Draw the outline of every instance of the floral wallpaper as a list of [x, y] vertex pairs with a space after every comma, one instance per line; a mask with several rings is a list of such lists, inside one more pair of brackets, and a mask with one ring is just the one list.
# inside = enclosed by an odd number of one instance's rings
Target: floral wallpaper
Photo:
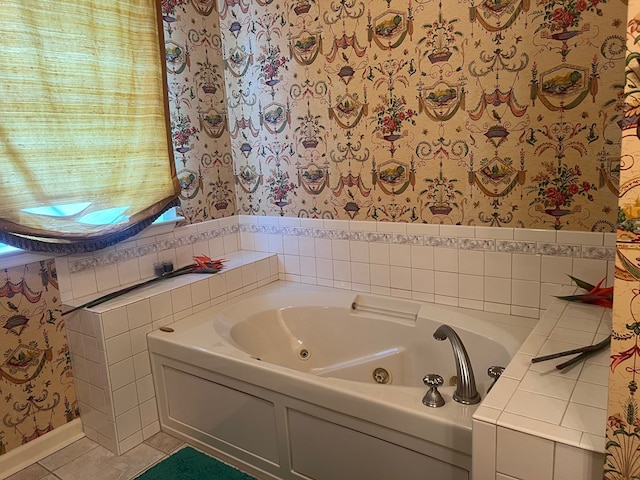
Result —
[[638, 60], [640, 56], [640, 0], [630, 0], [627, 27], [627, 39], [625, 101], [624, 117], [622, 123], [622, 152], [620, 168], [620, 192], [617, 235], [616, 275], [614, 288], [615, 294], [613, 317], [609, 387], [606, 464], [604, 478], [613, 480], [639, 478], [638, 450], [640, 446], [640, 416], [638, 400], [635, 395], [638, 389], [637, 364], [640, 359], [640, 230], [637, 223], [640, 205], [639, 199], [640, 167], [636, 162], [640, 157], [640, 133], [638, 126], [640, 99], [640, 70]]
[[164, 30], [169, 102], [176, 169], [181, 187], [179, 214], [185, 217], [185, 223], [195, 223], [231, 215], [235, 212], [235, 191], [228, 129], [223, 70], [222, 47], [216, 0], [161, 0], [161, 6]]
[[392, 0], [369, 2], [354, 0], [220, 0], [218, 7], [228, 107], [229, 132], [239, 214], [580, 230], [615, 231], [620, 162], [619, 158], [623, 100], [626, 4], [620, 0]]
[[63, 321], [54, 260], [52, 259], [10, 269], [2, 269], [0, 273], [0, 324], [2, 328], [0, 335], [0, 410], [1, 414], [0, 435], [0, 455], [4, 454], [61, 426], [79, 416], [68, 345]]

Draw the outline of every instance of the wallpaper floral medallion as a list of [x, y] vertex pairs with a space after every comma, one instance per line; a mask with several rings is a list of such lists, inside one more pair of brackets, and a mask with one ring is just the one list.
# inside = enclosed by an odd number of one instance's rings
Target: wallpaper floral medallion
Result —
[[64, 322], [61, 316], [61, 308], [54, 259], [10, 269], [3, 269], [0, 273], [0, 334], [0, 399], [1, 407], [0, 442], [0, 455], [41, 436], [79, 416]]
[[[218, 11], [223, 66], [219, 69], [226, 87], [228, 132], [238, 213], [303, 217], [603, 231], [615, 231], [620, 160], [619, 156], [623, 102], [626, 5], [620, 0], [453, 0], [387, 0], [378, 2], [317, 0], [220, 0]], [[194, 201], [202, 188], [201, 169], [187, 168]]]

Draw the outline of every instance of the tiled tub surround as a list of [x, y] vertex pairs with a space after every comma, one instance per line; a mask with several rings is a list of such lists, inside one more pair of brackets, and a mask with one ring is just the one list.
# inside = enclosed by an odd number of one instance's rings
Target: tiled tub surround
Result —
[[160, 233], [152, 230], [118, 246], [85, 256], [67, 256], [56, 260], [62, 299], [66, 305], [76, 305], [118, 288], [150, 278], [156, 263], [169, 260], [177, 267], [191, 263], [193, 255], [206, 254], [214, 258], [243, 256], [256, 267], [240, 268], [231, 261], [221, 275], [198, 279], [191, 285], [193, 276], [173, 279], [70, 317], [68, 321], [70, 342], [81, 406], [82, 419], [88, 436], [116, 452], [125, 451], [156, 431], [158, 426], [145, 341], [146, 333], [241, 291], [277, 279], [342, 288], [526, 317], [537, 318], [570, 280], [567, 273], [594, 283], [606, 275], [612, 280], [615, 238], [612, 234], [501, 228], [265, 217], [237, 216], [191, 225]]
[[[568, 357], [531, 364], [531, 358], [576, 348], [603, 340], [611, 332], [611, 309], [595, 306], [568, 302], [556, 299], [552, 303], [493, 388], [473, 415], [473, 462], [474, 480], [602, 480], [604, 462], [609, 356], [608, 348], [563, 371], [555, 370], [555, 365], [573, 357]], [[565, 287], [562, 293], [573, 293], [574, 289]]]
[[537, 318], [563, 286], [572, 283], [567, 274], [595, 283], [606, 276], [612, 285], [615, 245], [615, 234], [563, 231], [358, 221], [345, 221], [271, 217], [239, 216], [240, 243], [243, 249], [277, 253], [279, 258], [281, 278], [286, 280], [387, 295], [499, 313]]
[[171, 225], [150, 226], [138, 235], [123, 243], [87, 255], [72, 255], [56, 258], [56, 265], [63, 302], [84, 297], [95, 298], [107, 292], [154, 277], [154, 264], [170, 261], [177, 268], [193, 263], [193, 255], [208, 255], [213, 258], [223, 258], [240, 249], [237, 217], [226, 218], [175, 228]]
[[[88, 437], [116, 454], [124, 453], [159, 431], [158, 415], [146, 337], [147, 333], [246, 292], [267, 284], [278, 279], [277, 256], [267, 253], [238, 251], [225, 255], [227, 262], [223, 271], [213, 275], [192, 274], [169, 279], [144, 287], [92, 308], [78, 311], [68, 316], [67, 327], [82, 421], [85, 433]], [[68, 306], [79, 305], [95, 297], [80, 298], [67, 302]]]
[[607, 276], [607, 283], [613, 285], [615, 233], [582, 232], [467, 226], [331, 220], [241, 215], [177, 228], [155, 236], [152, 229], [144, 236], [91, 255], [61, 257], [56, 262], [63, 301], [102, 293], [152, 276], [154, 263], [171, 260], [176, 268], [191, 263], [193, 255], [205, 254], [217, 259], [237, 250], [268, 252], [278, 254], [280, 279], [393, 296], [493, 312], [538, 318], [562, 286], [571, 284], [568, 273], [594, 283]]

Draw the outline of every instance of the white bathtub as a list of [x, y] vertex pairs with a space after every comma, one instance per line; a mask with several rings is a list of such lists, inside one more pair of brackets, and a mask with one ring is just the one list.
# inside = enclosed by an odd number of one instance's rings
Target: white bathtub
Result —
[[[471, 359], [480, 394], [484, 396], [491, 380], [485, 373], [491, 365], [506, 366], [522, 341], [500, 328], [499, 324], [468, 315], [451, 308], [386, 297], [277, 281], [265, 288], [240, 296], [169, 326], [174, 332], [154, 331], [148, 337], [162, 429], [180, 437], [260, 478], [335, 480], [389, 480], [411, 478], [442, 480], [468, 480], [471, 463], [471, 416], [477, 406], [464, 406], [452, 400], [455, 365], [450, 341], [435, 341], [432, 333], [442, 324], [451, 325], [462, 339]], [[428, 372], [442, 375], [446, 386], [439, 388], [447, 403], [441, 408], [428, 408], [421, 403], [427, 389], [421, 381]]]

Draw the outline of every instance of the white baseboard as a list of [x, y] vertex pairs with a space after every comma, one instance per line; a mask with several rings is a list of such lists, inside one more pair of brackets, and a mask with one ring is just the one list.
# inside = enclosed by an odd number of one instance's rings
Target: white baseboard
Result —
[[78, 418], [61, 426], [34, 440], [12, 450], [5, 454], [0, 456], [0, 479], [4, 479], [38, 461], [81, 438], [84, 437], [81, 420]]

